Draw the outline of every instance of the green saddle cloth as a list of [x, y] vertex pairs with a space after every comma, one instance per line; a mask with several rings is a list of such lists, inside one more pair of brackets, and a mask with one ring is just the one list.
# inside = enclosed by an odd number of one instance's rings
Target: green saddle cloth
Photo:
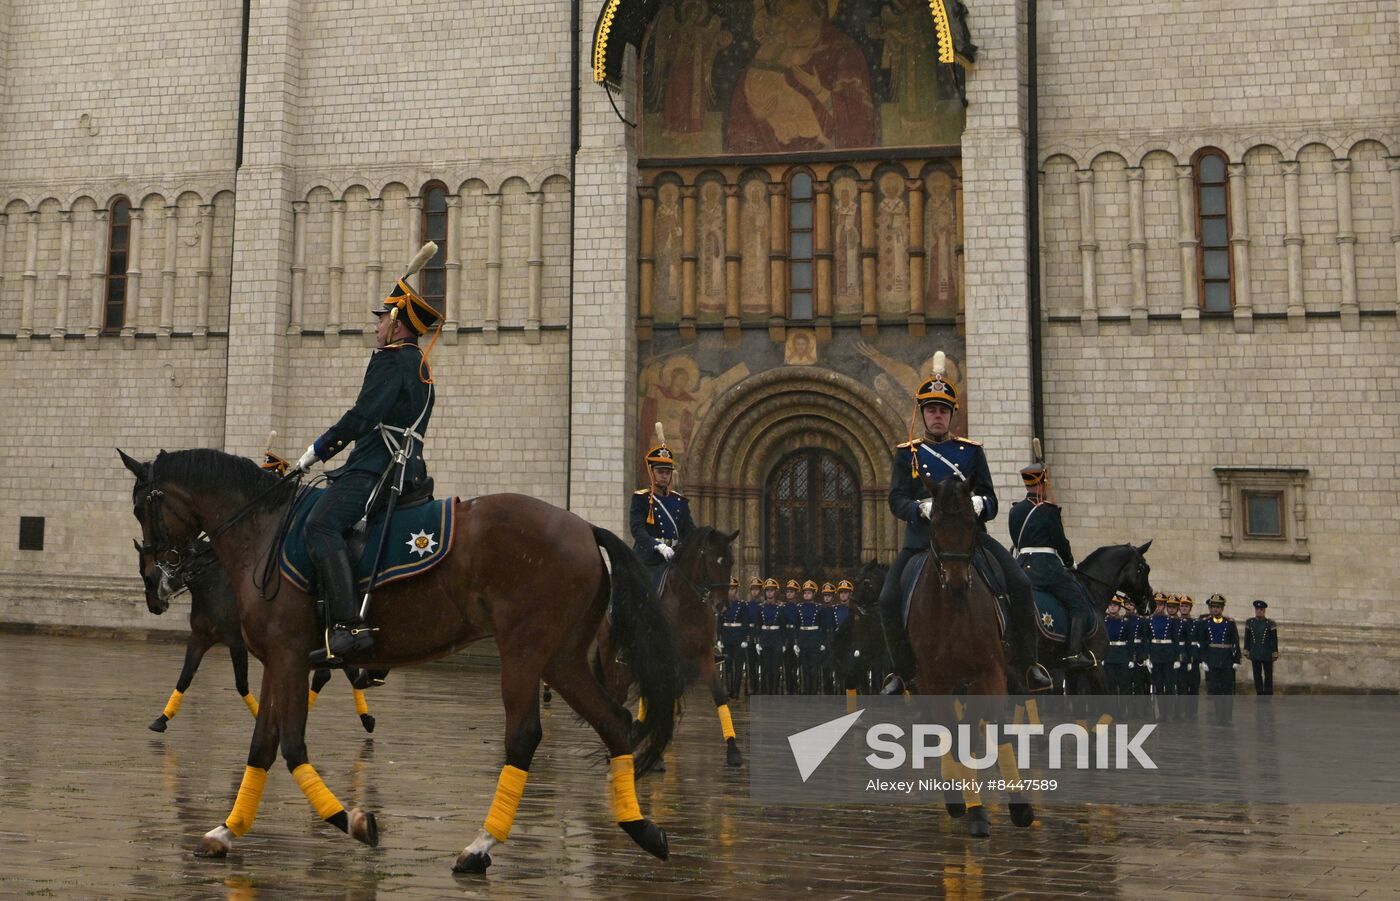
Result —
[[[379, 569], [374, 581], [375, 588], [419, 575], [435, 567], [447, 556], [452, 544], [456, 498], [449, 497], [396, 511], [387, 526], [389, 531]], [[282, 547], [279, 560], [282, 577], [302, 591], [315, 595], [317, 590], [315, 572], [304, 539], [304, 525], [306, 517], [325, 489], [315, 487], [298, 499], [292, 523]], [[373, 556], [386, 525], [385, 517], [381, 514], [368, 524], [362, 546], [358, 539], [351, 538], [351, 557], [356, 558], [355, 571], [358, 592], [368, 590]]]

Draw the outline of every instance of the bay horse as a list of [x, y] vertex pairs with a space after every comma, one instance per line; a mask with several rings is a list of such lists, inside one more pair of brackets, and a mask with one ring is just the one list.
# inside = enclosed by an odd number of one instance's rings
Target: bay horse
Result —
[[[138, 541], [134, 541], [148, 609], [152, 614], [161, 615], [168, 610], [171, 598], [188, 589], [191, 598], [190, 627], [183, 665], [176, 685], [162, 712], [147, 728], [162, 734], [181, 708], [183, 698], [204, 656], [214, 645], [223, 644], [229, 649], [237, 691], [255, 718], [260, 706], [248, 686], [248, 653], [242, 637], [232, 585], [227, 574], [204, 542], [200, 541], [175, 557], [163, 561]], [[362, 690], [354, 687], [354, 678], [349, 671], [344, 671], [351, 682], [355, 705], [364, 730], [373, 733], [376, 724]], [[319, 694], [330, 678], [330, 670], [316, 670], [311, 685], [307, 708], [313, 707]]]
[[[971, 482], [951, 478], [938, 483], [922, 479], [931, 496], [929, 558], [912, 583], [907, 629], [917, 665], [917, 692], [942, 697], [962, 696], [968, 708], [964, 718], [975, 723], [979, 720], [977, 697], [1007, 696], [1007, 670], [995, 596], [973, 569], [973, 557], [980, 553], [978, 536], [981, 528], [972, 501]], [[961, 803], [948, 802], [949, 813], [956, 817], [966, 813], [968, 833], [975, 837], [989, 837], [990, 825], [980, 798], [975, 795], [965, 809]], [[1035, 818], [1032, 804], [1020, 793], [1009, 793], [1009, 811], [1014, 825], [1029, 827]], [[998, 756], [1006, 781], [1018, 780], [1007, 744]], [[943, 757], [946, 767], [951, 758]]]
[[843, 688], [848, 695], [852, 693], [877, 694], [888, 669], [888, 654], [878, 607], [878, 598], [888, 567], [874, 560], [864, 563], [853, 578], [853, 590], [850, 601], [850, 614], [832, 640], [832, 660], [839, 688]]
[[[412, 579], [378, 588], [368, 622], [377, 632], [374, 648], [348, 663], [370, 669], [390, 669], [440, 658], [473, 642], [493, 636], [500, 651], [506, 758], [484, 828], [456, 858], [454, 872], [481, 873], [491, 864], [489, 851], [508, 837], [541, 733], [538, 686], [542, 677], [594, 728], [607, 748], [614, 820], [639, 846], [662, 860], [670, 853], [665, 832], [642, 814], [635, 795], [634, 765], [643, 770], [657, 759], [672, 738], [675, 705], [681, 694], [680, 665], [671, 626], [659, 610], [645, 570], [631, 549], [612, 533], [536, 498], [498, 493], [456, 503], [452, 550], [435, 568]], [[148, 464], [120, 455], [136, 480], [131, 498], [145, 544], [158, 555], [188, 545], [203, 531], [232, 581], [240, 624], [249, 651], [263, 662], [262, 702], [232, 815], [201, 838], [195, 855], [222, 858], [253, 823], [267, 774], [280, 749], [293, 776], [320, 818], [371, 847], [379, 842], [375, 814], [342, 806], [309, 762], [305, 740], [308, 656], [321, 639], [312, 599], [288, 582], [265, 601], [263, 578], [298, 481], [269, 474], [251, 460], [204, 448], [159, 454]], [[618, 643], [625, 648], [651, 713], [639, 737], [634, 761], [628, 710], [611, 699], [590, 670], [587, 654], [610, 600]]]
[[[726, 766], [741, 767], [743, 760], [728, 705], [729, 695], [715, 661], [716, 619], [726, 605], [733, 563], [732, 544], [740, 532], [725, 534], [710, 526], [699, 526], [677, 547], [660, 592], [660, 608], [674, 625], [687, 683], [697, 678], [704, 681], [710, 689], [726, 744]], [[619, 641], [612, 635], [615, 625], [605, 618], [598, 628], [596, 668], [616, 703], [625, 703], [635, 677], [626, 654], [619, 659]], [[643, 696], [637, 719], [645, 723], [653, 710]]]

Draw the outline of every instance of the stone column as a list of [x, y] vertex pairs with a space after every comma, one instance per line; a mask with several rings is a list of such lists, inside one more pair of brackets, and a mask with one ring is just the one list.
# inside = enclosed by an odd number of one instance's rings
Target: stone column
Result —
[[1234, 299], [1233, 321], [1236, 333], [1249, 333], [1253, 331], [1253, 317], [1249, 249], [1249, 221], [1247, 203], [1247, 171], [1244, 163], [1228, 163], [1227, 172], [1230, 201], [1230, 229], [1229, 242], [1231, 247], [1233, 267], [1232, 276]]
[[874, 183], [867, 179], [858, 181], [860, 220], [860, 250], [862, 299], [861, 332], [863, 337], [870, 338], [878, 335], [877, 276], [877, 238], [875, 220]]
[[124, 321], [121, 331], [122, 345], [125, 349], [132, 349], [135, 345], [135, 338], [140, 325], [141, 299], [141, 250], [144, 216], [144, 210], [133, 206], [129, 212], [128, 245]]
[[1285, 192], [1285, 227], [1284, 240], [1287, 263], [1287, 318], [1289, 330], [1295, 332], [1304, 330], [1306, 310], [1304, 293], [1302, 248], [1304, 241], [1301, 226], [1301, 214], [1299, 198], [1299, 184], [1300, 164], [1297, 160], [1282, 162]]
[[382, 275], [383, 271], [382, 254], [382, 224], [383, 198], [369, 198], [368, 203], [368, 261], [366, 265], [366, 289], [368, 293], [368, 304], [370, 309], [378, 308], [389, 292], [389, 287], [383, 283]]
[[291, 204], [293, 211], [293, 258], [291, 272], [291, 305], [289, 322], [285, 333], [291, 337], [293, 346], [299, 346], [301, 333], [304, 326], [303, 314], [304, 310], [304, 288], [306, 268], [305, 257], [306, 231], [306, 219], [309, 203], [305, 201], [296, 201]]
[[72, 273], [70, 266], [72, 239], [72, 213], [70, 209], [59, 210], [60, 226], [60, 242], [59, 269], [57, 273], [57, 308], [55, 312], [54, 326], [50, 336], [52, 349], [59, 351], [64, 350], [64, 341], [67, 331], [68, 306]]
[[637, 336], [639, 340], [650, 340], [652, 336], [653, 316], [654, 270], [655, 263], [654, 250], [654, 233], [656, 189], [647, 185], [639, 189], [641, 217], [640, 230], [640, 243], [638, 259], [639, 303], [637, 326]]
[[400, 273], [404, 270], [425, 241], [422, 236], [423, 214], [423, 197], [415, 195], [406, 198], [404, 229], [407, 244], [402, 262], [396, 263], [395, 270]]
[[544, 196], [543, 192], [533, 192], [529, 195], [530, 211], [530, 241], [529, 256], [527, 260], [528, 278], [528, 303], [526, 329], [526, 344], [539, 344], [542, 315], [542, 281], [544, 261], [543, 252], [543, 220]]
[[1081, 328], [1085, 335], [1096, 335], [1098, 331], [1098, 311], [1096, 277], [1096, 257], [1098, 248], [1094, 196], [1094, 174], [1092, 170], [1076, 170], [1075, 179], [1078, 187], [1080, 238], [1079, 244], [1082, 284]]
[[[573, 270], [574, 281], [570, 397], [560, 405], [560, 416], [569, 416], [569, 508], [589, 521], [624, 535], [626, 506], [633, 485], [637, 419], [637, 343], [635, 334], [638, 286], [637, 177], [633, 135], [614, 112], [604, 89], [591, 81], [592, 22], [585, 20], [574, 39], [579, 42], [581, 135], [575, 168], [575, 194], [581, 201], [575, 219]], [[635, 104], [635, 55], [623, 88], [616, 98], [623, 116], [633, 122], [640, 113]]]
[[[344, 309], [344, 264], [343, 260], [345, 201], [340, 198], [329, 202], [331, 223], [328, 274], [328, 294], [327, 319], [324, 329], [325, 346], [336, 347], [340, 341], [340, 333], [347, 320]], [[359, 319], [350, 320], [358, 324]]]
[[1024, 27], [1019, 0], [981, 0], [976, 6], [980, 65], [968, 77], [967, 125], [962, 142], [962, 180], [965, 253], [966, 395], [971, 435], [983, 443], [999, 494], [1010, 499], [1023, 491], [1016, 476], [1030, 446], [1032, 418], [1030, 331], [1026, 269], [1028, 214], [1025, 150], [1024, 45]]
[[833, 259], [831, 205], [832, 188], [829, 181], [814, 182], [814, 256], [816, 331], [819, 342], [830, 340], [832, 335], [833, 300]]
[[908, 194], [908, 258], [909, 308], [908, 319], [909, 333], [919, 338], [925, 334], [926, 321], [925, 316], [925, 263], [926, 253], [924, 243], [924, 183], [922, 178], [910, 178], [905, 181]]
[[200, 261], [197, 273], [197, 311], [193, 337], [195, 349], [206, 349], [210, 322], [210, 300], [212, 276], [212, 250], [214, 217], [215, 207], [213, 203], [199, 205], [200, 251]]
[[1356, 331], [1360, 329], [1360, 317], [1357, 290], [1355, 256], [1356, 235], [1354, 231], [1351, 186], [1352, 163], [1350, 159], [1335, 159], [1333, 163], [1336, 199], [1337, 229], [1336, 241], [1338, 245], [1341, 265], [1341, 321], [1343, 331]]
[[455, 194], [446, 196], [447, 213], [445, 274], [444, 323], [440, 339], [447, 345], [456, 345], [459, 339], [461, 292], [461, 274], [463, 255], [460, 248], [461, 216], [462, 197]]
[[165, 226], [163, 244], [163, 264], [161, 274], [161, 300], [157, 332], [157, 346], [163, 348], [169, 347], [174, 329], [174, 293], [177, 268], [178, 232], [178, 205], [168, 202], [164, 210]]
[[488, 213], [487, 296], [483, 338], [486, 344], [495, 344], [499, 342], [500, 311], [501, 307], [502, 243], [502, 195], [498, 193], [487, 195]]
[[17, 335], [17, 350], [27, 351], [33, 332], [34, 308], [38, 274], [37, 269], [38, 237], [40, 213], [37, 209], [25, 213], [26, 223], [26, 247], [24, 269], [22, 275], [22, 294], [20, 326]]
[[1189, 165], [1177, 165], [1178, 241], [1180, 253], [1180, 283], [1182, 299], [1181, 323], [1183, 332], [1189, 334], [1200, 333], [1200, 305], [1197, 252], [1199, 242], [1196, 232], [1196, 226], [1193, 167]]
[[725, 206], [725, 232], [726, 308], [724, 325], [726, 341], [737, 341], [740, 336], [742, 272], [740, 244], [740, 185], [725, 184], [724, 188]]
[[[85, 332], [85, 343], [90, 349], [97, 347], [105, 319], [106, 272], [108, 261], [109, 219], [110, 213], [107, 208], [94, 209], [93, 244], [92, 267], [89, 274], [91, 283], [89, 322]], [[0, 241], [4, 239], [3, 226], [4, 216], [0, 213]]]
[[[1396, 290], [1394, 301], [1395, 310], [1400, 314], [1400, 156], [1386, 158], [1386, 162], [1389, 175], [1392, 214], [1390, 239], [1392, 244], [1394, 261], [1394, 282]], [[3, 231], [0, 231], [0, 238], [3, 238]]]
[[787, 258], [788, 216], [785, 200], [786, 186], [779, 182], [768, 184], [769, 195], [770, 293], [770, 307], [769, 330], [771, 341], [784, 341], [787, 316]]
[[698, 278], [697, 233], [696, 227], [698, 190], [695, 185], [681, 186], [682, 246], [682, 284], [680, 334], [684, 340], [694, 340], [697, 311], [697, 282]]
[[1130, 315], [1130, 330], [1132, 335], [1146, 335], [1148, 331], [1148, 309], [1146, 267], [1146, 248], [1143, 196], [1144, 171], [1142, 167], [1131, 167], [1126, 170], [1129, 190], [1129, 240], [1132, 286], [1132, 307]]
[[302, 0], [261, 0], [250, 7], [243, 166], [237, 171], [235, 191], [239, 214], [233, 249], [232, 288], [229, 322], [225, 450], [250, 457], [264, 449], [269, 431], [277, 428], [291, 442], [294, 436], [306, 437], [319, 423], [296, 422], [290, 434], [282, 428], [283, 400], [297, 390], [288, 380], [289, 341], [286, 332], [289, 319], [295, 190], [296, 128], [300, 77]]

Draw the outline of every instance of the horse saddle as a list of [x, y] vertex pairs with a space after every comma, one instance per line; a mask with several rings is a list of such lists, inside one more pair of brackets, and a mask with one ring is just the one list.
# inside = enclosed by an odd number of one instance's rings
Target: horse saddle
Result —
[[[1067, 641], [1069, 626], [1069, 617], [1065, 607], [1058, 598], [1046, 591], [1035, 589], [1034, 596], [1037, 608], [1037, 626], [1041, 634], [1049, 639], [1061, 642]], [[1085, 637], [1087, 639], [1096, 635], [1100, 627], [1101, 617], [1094, 616], [1092, 624]]]
[[[381, 536], [387, 531], [383, 555], [373, 583], [375, 588], [420, 575], [441, 563], [451, 548], [455, 521], [456, 497], [435, 500], [431, 496], [432, 483], [429, 479], [412, 497], [405, 496], [387, 522], [382, 510], [373, 512], [367, 523], [362, 522], [347, 538], [351, 559], [355, 561], [355, 574], [358, 592], [369, 590], [370, 570]], [[315, 488], [304, 492], [298, 499], [292, 522], [280, 551], [279, 564], [282, 577], [299, 589], [313, 595], [317, 593], [315, 570], [305, 545], [304, 521], [324, 489]]]
[[[1000, 570], [986, 556], [979, 547], [972, 555], [973, 570], [997, 600], [996, 609], [998, 621], [999, 633], [1004, 635], [1009, 601], [1007, 589]], [[921, 573], [928, 563], [931, 556], [930, 551], [926, 550], [913, 557], [901, 575], [900, 588], [901, 592], [903, 621], [907, 629], [914, 587]]]

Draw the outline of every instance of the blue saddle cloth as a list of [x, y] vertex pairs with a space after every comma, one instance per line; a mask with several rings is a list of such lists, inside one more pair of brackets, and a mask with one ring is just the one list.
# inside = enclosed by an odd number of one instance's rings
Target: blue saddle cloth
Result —
[[[388, 525], [388, 535], [374, 588], [420, 575], [436, 566], [447, 556], [452, 544], [456, 504], [454, 496], [396, 511]], [[299, 589], [310, 594], [316, 594], [315, 572], [305, 545], [303, 530], [306, 517], [324, 489], [315, 487], [299, 498], [292, 524], [282, 546], [279, 560], [282, 576]], [[355, 567], [357, 591], [367, 590], [374, 554], [386, 525], [382, 513], [369, 523], [366, 531], [363, 552], [357, 554], [359, 541], [351, 541], [351, 557], [358, 557]]]
[[[1007, 601], [999, 578], [989, 571], [991, 564], [980, 551], [973, 556], [974, 569], [977, 577], [990, 588], [997, 601], [996, 610], [1000, 634], [1004, 634], [1007, 617]], [[915, 585], [931, 556], [929, 551], [923, 551], [910, 560], [901, 576], [900, 585], [903, 621], [907, 629], [913, 591]]]
[[[1037, 589], [1034, 593], [1037, 610], [1037, 624], [1041, 634], [1050, 639], [1063, 642], [1067, 640], [1069, 625], [1069, 617], [1064, 605], [1052, 594]], [[1096, 616], [1086, 636], [1087, 639], [1098, 633], [1100, 619]]]

